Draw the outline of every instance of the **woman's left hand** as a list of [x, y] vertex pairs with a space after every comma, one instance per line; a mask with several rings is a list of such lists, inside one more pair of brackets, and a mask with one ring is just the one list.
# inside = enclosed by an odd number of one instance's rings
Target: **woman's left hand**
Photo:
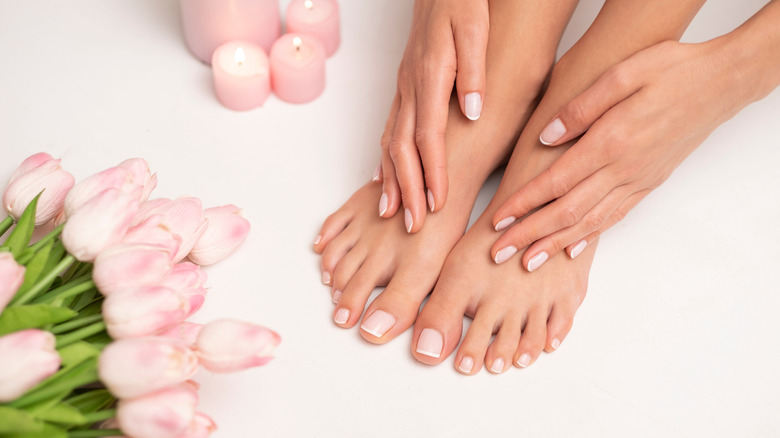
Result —
[[541, 133], [540, 140], [545, 145], [558, 146], [586, 133], [548, 169], [511, 196], [494, 214], [493, 223], [497, 231], [505, 229], [519, 218], [523, 218], [499, 238], [491, 249], [492, 258], [499, 264], [519, 249], [531, 245], [523, 254], [522, 265], [531, 272], [564, 248], [574, 258], [604, 230], [620, 220], [646, 195], [665, 181], [676, 167], [720, 124], [734, 115], [754, 98], [748, 91], [752, 73], [744, 66], [725, 36], [705, 43], [689, 44], [667, 41], [643, 50], [609, 70], [585, 91], [561, 109]]

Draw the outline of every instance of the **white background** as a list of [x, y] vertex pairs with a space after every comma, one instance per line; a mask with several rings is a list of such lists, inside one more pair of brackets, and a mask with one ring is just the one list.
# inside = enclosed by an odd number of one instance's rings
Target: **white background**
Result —
[[[322, 220], [370, 177], [379, 156], [378, 142], [394, 89], [396, 71], [410, 23], [411, 0], [342, 0], [342, 46], [327, 64], [327, 90], [318, 100], [306, 105], [289, 105], [272, 96], [261, 109], [240, 113], [224, 109], [214, 98], [209, 68], [190, 55], [183, 42], [177, 1], [169, 0], [0, 1], [0, 178], [7, 178], [22, 158], [42, 150], [63, 158], [63, 165], [80, 179], [129, 157], [144, 156], [159, 175], [158, 196], [197, 195], [209, 206], [233, 203], [241, 206], [254, 227], [246, 243], [235, 256], [209, 270], [211, 291], [197, 321], [229, 316], [261, 323], [275, 329], [284, 337], [275, 360], [266, 367], [232, 375], [197, 374], [203, 386], [201, 408], [220, 424], [216, 437], [549, 436], [553, 437], [658, 436], [779, 436], [780, 348], [777, 341], [780, 299], [777, 275], [780, 270], [780, 190], [778, 186], [780, 92], [752, 105], [716, 131], [666, 182], [603, 238], [592, 270], [589, 294], [564, 345], [528, 369], [464, 377], [453, 370], [452, 357], [436, 368], [418, 364], [409, 353], [410, 331], [381, 348], [364, 342], [356, 330], [345, 331], [332, 324], [329, 290], [320, 284], [319, 259], [310, 248]], [[762, 6], [763, 0], [710, 0], [683, 39], [699, 42], [729, 31]], [[570, 47], [596, 14], [600, 1], [583, 0], [565, 36], [562, 49]], [[495, 175], [481, 193], [475, 217], [498, 185]]]

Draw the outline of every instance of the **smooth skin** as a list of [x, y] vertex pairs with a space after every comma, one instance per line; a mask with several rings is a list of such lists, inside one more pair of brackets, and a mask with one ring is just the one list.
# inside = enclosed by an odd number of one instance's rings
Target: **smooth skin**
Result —
[[[690, 154], [721, 124], [752, 102], [762, 99], [780, 84], [780, 0], [771, 2], [744, 24], [727, 35], [699, 44], [684, 44], [674, 41], [665, 41], [640, 52], [609, 70], [584, 92], [561, 107], [541, 133], [540, 143], [558, 147], [582, 135], [551, 167], [512, 195], [493, 215], [493, 224], [497, 230], [505, 229], [517, 218], [529, 215], [505, 232], [491, 248], [491, 254], [498, 263], [509, 259], [496, 257], [508, 248], [531, 246], [522, 256], [521, 263], [529, 272], [539, 267], [541, 262], [565, 250], [572, 259], [608, 228], [620, 220], [649, 193], [662, 184], [685, 158]], [[547, 203], [535, 213], [530, 212]]]

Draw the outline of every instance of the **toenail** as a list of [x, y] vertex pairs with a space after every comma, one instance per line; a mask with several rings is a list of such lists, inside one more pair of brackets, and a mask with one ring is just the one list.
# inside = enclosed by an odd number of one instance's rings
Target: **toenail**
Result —
[[497, 231], [501, 231], [503, 230], [517, 220], [514, 216], [510, 216], [499, 221], [495, 226], [495, 230]]
[[504, 369], [504, 361], [502, 358], [498, 358], [493, 361], [493, 363], [490, 368], [491, 372], [498, 374], [502, 373]]
[[331, 281], [331, 277], [329, 273], [324, 271], [322, 273], [322, 283], [326, 285], [330, 285]]
[[375, 169], [372, 179], [372, 181], [377, 182], [380, 180], [381, 162], [380, 162]]
[[387, 331], [395, 325], [396, 320], [390, 313], [380, 310], [375, 310], [369, 317], [365, 319], [361, 326], [362, 330], [378, 338], [382, 337]]
[[468, 374], [472, 371], [474, 363], [473, 359], [469, 356], [464, 356], [466, 357], [463, 357], [457, 369], [463, 373]]
[[443, 336], [438, 330], [426, 328], [422, 330], [418, 340], [416, 352], [428, 356], [435, 358], [440, 358], [443, 346]]
[[348, 309], [344, 308], [340, 308], [336, 313], [334, 317], [334, 321], [338, 324], [342, 325], [346, 323], [348, 321], [350, 313]]
[[428, 188], [427, 194], [427, 198], [429, 206], [431, 212], [434, 212], [435, 208], [435, 199], [434, 199], [432, 191], [429, 189]]
[[514, 255], [518, 250], [515, 246], [509, 246], [502, 249], [497, 252], [494, 260], [496, 264], [500, 264], [504, 262]]
[[320, 243], [322, 238], [322, 236], [321, 235], [317, 235], [313, 243], [313, 245], [316, 245]]
[[404, 218], [407, 232], [410, 233], [414, 222], [413, 219], [411, 211], [409, 209], [405, 209]]
[[551, 346], [553, 349], [557, 349], [560, 346], [561, 342], [559, 339], [555, 338], [551, 340]]
[[531, 358], [530, 354], [524, 353], [518, 358], [517, 362], [518, 366], [522, 367], [523, 368], [527, 367], [530, 364]]
[[342, 293], [341, 291], [335, 290], [332, 295], [332, 300], [334, 304], [338, 304], [339, 300], [340, 300]]
[[574, 246], [571, 250], [570, 254], [570, 258], [573, 259], [576, 257], [584, 250], [587, 245], [587, 241], [586, 240], [582, 240]]
[[541, 266], [548, 258], [547, 252], [543, 251], [533, 257], [528, 261], [527, 268], [528, 271], [531, 272], [535, 270]]
[[380, 198], [379, 205], [379, 213], [380, 217], [384, 215], [386, 212], [388, 208], [388, 197], [386, 193], [383, 193]]

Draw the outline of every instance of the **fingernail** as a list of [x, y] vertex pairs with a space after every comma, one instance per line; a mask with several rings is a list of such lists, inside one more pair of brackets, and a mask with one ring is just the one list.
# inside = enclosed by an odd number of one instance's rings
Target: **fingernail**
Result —
[[548, 258], [548, 254], [543, 251], [530, 259], [527, 265], [527, 269], [530, 273], [535, 270], [541, 266]]
[[362, 323], [361, 328], [364, 331], [378, 338], [382, 337], [387, 331], [395, 325], [396, 319], [390, 314], [381, 310], [376, 310]]
[[579, 255], [585, 248], [587, 246], [587, 242], [586, 240], [582, 240], [578, 243], [571, 249], [570, 254], [570, 258], [573, 259]]
[[545, 127], [540, 135], [540, 142], [546, 145], [550, 145], [554, 143], [564, 136], [566, 132], [566, 129], [562, 121], [558, 117]]
[[438, 330], [426, 328], [427, 329], [423, 329], [418, 340], [416, 352], [434, 358], [439, 358], [441, 354], [443, 346], [443, 336]]
[[560, 346], [561, 342], [558, 338], [554, 338], [551, 342], [551, 346], [553, 349], [557, 349]]
[[493, 363], [490, 368], [491, 372], [498, 374], [502, 373], [504, 369], [504, 360], [501, 358], [497, 358], [497, 359], [493, 361]]
[[471, 373], [471, 372], [473, 368], [474, 362], [472, 358], [468, 356], [464, 356], [466, 357], [463, 357], [457, 369], [463, 373], [467, 374]]
[[326, 285], [330, 285], [331, 279], [331, 277], [329, 273], [323, 271], [321, 275], [322, 277], [322, 283]]
[[332, 300], [334, 304], [338, 304], [339, 301], [342, 294], [342, 292], [337, 290], [333, 291]]
[[344, 324], [348, 321], [350, 313], [348, 309], [344, 308], [340, 308], [336, 313], [334, 317], [334, 321], [338, 324]]
[[531, 358], [529, 354], [525, 353], [524, 353], [518, 358], [517, 362], [518, 366], [522, 367], [523, 368], [527, 367], [530, 363]]
[[495, 230], [497, 231], [501, 231], [506, 228], [514, 222], [516, 221], [516, 217], [512, 216], [503, 219], [498, 222], [495, 226]]
[[380, 177], [381, 165], [381, 161], [377, 166], [374, 172], [372, 179], [372, 181], [377, 182], [379, 181]]
[[384, 215], [388, 208], [388, 198], [386, 193], [382, 193], [379, 203], [379, 213], [380, 217]]
[[518, 249], [513, 246], [509, 246], [502, 249], [497, 252], [494, 260], [496, 264], [500, 264], [506, 261], [516, 253]]
[[472, 121], [476, 120], [480, 117], [482, 109], [482, 99], [480, 94], [476, 92], [472, 92], [465, 95], [464, 100], [464, 104], [466, 116]]
[[407, 232], [410, 233], [414, 222], [413, 223], [413, 218], [410, 210], [409, 209], [405, 209], [404, 218]]
[[316, 245], [320, 243], [322, 238], [322, 236], [321, 235], [317, 235], [313, 243], [313, 245]]
[[429, 206], [431, 212], [434, 212], [435, 204], [435, 200], [433, 196], [432, 192], [429, 188], [427, 192], [427, 198]]

